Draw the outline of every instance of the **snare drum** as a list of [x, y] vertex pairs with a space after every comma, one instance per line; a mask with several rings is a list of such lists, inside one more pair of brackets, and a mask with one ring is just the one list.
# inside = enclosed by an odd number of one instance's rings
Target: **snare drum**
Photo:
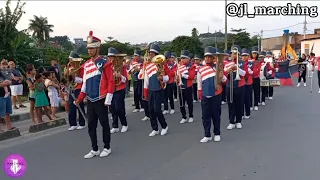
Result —
[[280, 79], [270, 79], [269, 82], [270, 80], [269, 85], [273, 87], [276, 86], [281, 86], [281, 84]]
[[269, 80], [260, 80], [260, 86], [263, 87], [269, 87], [269, 82], [270, 84]]

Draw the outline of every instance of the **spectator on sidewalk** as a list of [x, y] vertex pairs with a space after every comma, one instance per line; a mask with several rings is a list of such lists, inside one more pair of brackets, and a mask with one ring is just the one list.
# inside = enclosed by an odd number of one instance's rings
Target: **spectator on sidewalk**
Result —
[[48, 67], [47, 71], [50, 71], [55, 73], [55, 77], [56, 77], [59, 83], [61, 80], [61, 68], [57, 61], [58, 60], [53, 60], [51, 61], [51, 65], [52, 66]]
[[[15, 109], [22, 108], [26, 108], [26, 106], [22, 104], [21, 97], [23, 94], [23, 82], [24, 78], [21, 73], [17, 68], [16, 70], [16, 66], [14, 62], [15, 61], [9, 61], [9, 63], [8, 64], [12, 74], [13, 74], [14, 78], [12, 80], [12, 84], [10, 85], [12, 101], [14, 110]], [[18, 108], [17, 103], [18, 101], [19, 106]]]
[[[10, 118], [10, 114], [12, 114], [12, 104], [10, 95], [6, 97], [5, 96], [6, 94], [5, 89], [9, 87], [11, 85], [11, 81], [6, 79], [6, 78], [1, 71], [0, 74], [0, 118], [4, 118], [5, 120], [7, 130], [11, 130], [15, 128], [12, 126]], [[1, 128], [1, 123], [0, 125], [0, 132], [4, 131]]]
[[29, 97], [30, 109], [30, 113], [31, 119], [34, 124], [36, 124], [35, 117], [35, 92], [34, 87], [36, 71], [33, 65], [32, 64], [28, 64], [26, 67], [26, 78], [27, 78], [26, 82], [28, 86], [29, 90]]
[[36, 80], [35, 85], [35, 101], [36, 99], [35, 106], [37, 114], [38, 123], [42, 123], [43, 122], [42, 117], [42, 110], [44, 110], [47, 116], [51, 121], [52, 119], [50, 115], [50, 112], [48, 107], [49, 103], [44, 90], [45, 88], [43, 81], [43, 78], [41, 74], [37, 74], [35, 77]]
[[54, 76], [55, 76], [54, 73], [50, 72], [47, 72], [43, 73], [43, 75], [46, 79], [45, 80], [45, 86], [48, 90], [48, 94], [50, 102], [51, 107], [52, 117], [53, 119], [57, 119], [58, 117], [56, 115], [57, 109], [59, 106], [59, 101], [58, 96], [59, 98], [58, 91], [59, 89], [60, 91], [60, 86], [54, 81], [56, 80]]

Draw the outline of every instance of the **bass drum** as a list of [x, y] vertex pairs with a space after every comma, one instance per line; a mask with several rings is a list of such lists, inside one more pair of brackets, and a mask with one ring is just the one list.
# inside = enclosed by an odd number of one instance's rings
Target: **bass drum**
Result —
[[281, 82], [280, 79], [270, 79], [269, 81], [269, 85], [272, 87], [277, 86], [281, 86]]
[[260, 86], [263, 87], [269, 87], [270, 84], [268, 83], [270, 83], [269, 80], [260, 80]]

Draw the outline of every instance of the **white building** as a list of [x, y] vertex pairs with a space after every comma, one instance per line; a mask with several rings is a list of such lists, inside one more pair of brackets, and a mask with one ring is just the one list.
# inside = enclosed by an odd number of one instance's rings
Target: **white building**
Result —
[[79, 47], [84, 44], [83, 38], [74, 38], [74, 41], [77, 47], [78, 46]]
[[[309, 38], [301, 40], [301, 52], [307, 55], [309, 55], [310, 52], [311, 54], [311, 49], [312, 49], [312, 52], [315, 53], [316, 57], [320, 56], [320, 36], [317, 37]], [[313, 50], [312, 48], [313, 47]]]

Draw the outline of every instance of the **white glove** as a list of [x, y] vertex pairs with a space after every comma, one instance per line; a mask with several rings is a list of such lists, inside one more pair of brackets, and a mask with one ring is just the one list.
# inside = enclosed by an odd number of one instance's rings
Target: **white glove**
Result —
[[268, 73], [270, 76], [272, 74], [272, 70], [269, 70]]
[[103, 104], [107, 105], [111, 105], [112, 100], [113, 96], [113, 94], [109, 93], [108, 93], [105, 99], [105, 103]]
[[253, 73], [253, 72], [249, 67], [248, 71], [251, 76]]
[[75, 77], [74, 82], [77, 83], [82, 83], [82, 78], [78, 77]]
[[182, 77], [186, 79], [188, 79], [188, 74], [182, 74]]
[[277, 68], [275, 68], [275, 71], [278, 72], [280, 70]]

